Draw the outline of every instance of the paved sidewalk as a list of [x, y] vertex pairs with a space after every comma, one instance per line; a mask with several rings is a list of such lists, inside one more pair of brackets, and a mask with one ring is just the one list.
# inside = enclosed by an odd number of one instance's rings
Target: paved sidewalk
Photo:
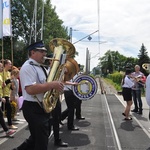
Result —
[[[144, 97], [142, 97], [143, 107], [143, 115], [139, 115], [136, 113], [132, 113], [131, 111], [131, 114], [133, 117], [143, 129], [144, 131], [148, 136], [150, 139], [150, 128], [149, 113], [149, 107], [146, 101], [146, 98]], [[117, 95], [116, 93], [116, 95], [118, 99], [124, 106], [125, 108], [126, 104], [126, 103], [123, 99], [122, 95]], [[132, 104], [131, 110], [134, 109], [134, 104]]]

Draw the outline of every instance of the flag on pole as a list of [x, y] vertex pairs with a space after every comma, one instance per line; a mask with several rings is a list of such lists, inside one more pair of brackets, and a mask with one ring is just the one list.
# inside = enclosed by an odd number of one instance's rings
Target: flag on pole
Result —
[[10, 6], [10, 0], [3, 0], [3, 36], [11, 36], [12, 35], [11, 22], [11, 6], [10, 8], [11, 4]]
[[2, 3], [3, 5], [3, 1], [1, 0], [0, 1], [0, 40], [3, 36], [3, 10], [2, 6], [3, 6]]

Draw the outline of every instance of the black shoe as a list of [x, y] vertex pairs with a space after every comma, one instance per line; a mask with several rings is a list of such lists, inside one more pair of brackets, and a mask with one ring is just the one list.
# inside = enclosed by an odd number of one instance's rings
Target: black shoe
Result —
[[68, 143], [63, 142], [60, 138], [59, 140], [55, 141], [54, 144], [55, 146], [64, 147], [68, 147]]
[[59, 122], [59, 124], [63, 126], [64, 124], [65, 123]]
[[136, 112], [137, 114], [138, 110], [137, 109], [133, 109], [133, 110], [130, 111], [132, 112]]
[[76, 131], [80, 129], [77, 127], [73, 126], [72, 128], [68, 128], [68, 130]]
[[85, 120], [85, 117], [78, 117], [75, 119], [80, 120]]

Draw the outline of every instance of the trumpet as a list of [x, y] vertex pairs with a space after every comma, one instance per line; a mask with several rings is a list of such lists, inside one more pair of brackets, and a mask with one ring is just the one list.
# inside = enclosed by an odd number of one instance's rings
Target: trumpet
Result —
[[142, 77], [140, 76], [135, 77], [131, 76], [129, 77], [132, 78], [134, 81], [139, 82], [140, 81]]
[[150, 64], [148, 63], [144, 63], [142, 66], [143, 69], [147, 71], [150, 71]]
[[61, 61], [59, 59], [51, 58], [45, 56], [44, 59], [45, 60], [57, 61]]

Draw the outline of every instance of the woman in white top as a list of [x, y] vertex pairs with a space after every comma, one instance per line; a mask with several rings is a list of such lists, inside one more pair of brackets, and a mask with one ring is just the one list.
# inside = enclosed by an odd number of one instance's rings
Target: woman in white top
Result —
[[133, 119], [129, 116], [130, 110], [132, 103], [132, 88], [134, 85], [133, 79], [131, 77], [131, 70], [127, 69], [129, 70], [126, 70], [125, 75], [122, 81], [122, 93], [124, 101], [126, 101], [127, 105], [126, 105], [124, 113], [121, 114], [125, 116], [124, 120], [131, 120]]

